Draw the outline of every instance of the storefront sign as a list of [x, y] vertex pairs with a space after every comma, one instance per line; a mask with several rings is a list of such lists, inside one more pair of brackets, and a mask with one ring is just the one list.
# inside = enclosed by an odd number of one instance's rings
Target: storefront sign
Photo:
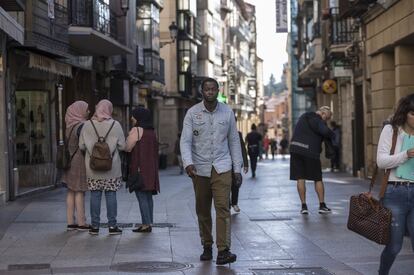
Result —
[[68, 77], [72, 78], [72, 66], [64, 63], [58, 62], [50, 58], [32, 53], [30, 53], [29, 60], [29, 67], [31, 68], [35, 68], [51, 73]]
[[288, 32], [288, 27], [287, 8], [287, 0], [276, 0], [276, 32], [279, 33], [284, 33]]
[[342, 66], [336, 66], [332, 68], [334, 69], [333, 70], [334, 76], [336, 78], [351, 77], [352, 75], [352, 70], [350, 69], [346, 69]]
[[235, 60], [231, 59], [229, 60], [228, 69], [228, 81], [229, 95], [232, 96], [236, 93], [236, 75], [234, 61]]
[[322, 86], [322, 90], [327, 94], [332, 94], [336, 93], [337, 89], [337, 85], [335, 80], [329, 79], [327, 80], [325, 80]]

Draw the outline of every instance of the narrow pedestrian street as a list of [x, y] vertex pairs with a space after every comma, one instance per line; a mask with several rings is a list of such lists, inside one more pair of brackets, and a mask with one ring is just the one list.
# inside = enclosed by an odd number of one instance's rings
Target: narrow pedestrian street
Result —
[[[91, 236], [86, 232], [66, 232], [65, 189], [61, 188], [10, 203], [0, 209], [0, 274], [118, 274], [151, 273], [172, 270], [168, 274], [342, 274], [376, 274], [382, 247], [366, 240], [347, 230], [346, 223], [348, 208], [348, 198], [352, 194], [364, 191], [367, 187], [364, 182], [345, 174], [325, 173], [326, 191], [326, 201], [333, 211], [330, 215], [317, 214], [318, 204], [312, 184], [308, 186], [308, 203], [310, 214], [304, 217], [299, 214], [300, 204], [294, 182], [288, 180], [289, 160], [262, 160], [258, 165], [258, 176], [255, 180], [246, 175], [240, 193], [239, 205], [242, 212], [232, 215], [232, 251], [237, 254], [237, 262], [229, 266], [216, 267], [215, 262], [199, 262], [201, 250], [194, 206], [194, 199], [191, 181], [174, 167], [161, 172], [161, 194], [155, 197], [155, 225], [152, 233], [135, 233], [131, 231], [133, 224], [141, 222], [136, 198], [123, 189], [118, 192], [118, 221], [124, 228], [122, 236], [109, 236], [106, 228], [101, 228], [99, 236]], [[414, 258], [407, 238], [403, 249], [392, 269], [392, 275], [412, 274]], [[315, 268], [313, 273], [293, 268]], [[104, 201], [101, 222], [106, 222]], [[214, 261], [217, 254], [214, 249]]]

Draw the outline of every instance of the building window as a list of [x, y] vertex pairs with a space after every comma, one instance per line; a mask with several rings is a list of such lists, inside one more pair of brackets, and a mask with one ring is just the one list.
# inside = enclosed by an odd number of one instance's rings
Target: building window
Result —
[[160, 47], [159, 46], [159, 10], [154, 4], [144, 3], [137, 8], [137, 18], [138, 18], [136, 23], [138, 31], [138, 39], [142, 45], [144, 49], [151, 49], [154, 51], [159, 52]]
[[187, 11], [189, 11], [194, 16], [198, 15], [197, 14], [197, 0], [178, 0], [178, 10]]

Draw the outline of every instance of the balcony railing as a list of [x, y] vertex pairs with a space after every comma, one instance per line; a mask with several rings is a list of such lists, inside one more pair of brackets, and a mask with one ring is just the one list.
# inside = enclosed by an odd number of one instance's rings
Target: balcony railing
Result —
[[330, 30], [330, 42], [332, 45], [339, 44], [347, 44], [351, 42], [352, 42], [353, 38], [355, 32], [352, 27], [353, 23], [353, 19], [352, 18], [342, 19], [338, 16], [339, 12], [338, 8], [333, 8], [331, 9]]
[[114, 12], [109, 5], [102, 0], [73, 0], [69, 1], [70, 7], [70, 14], [69, 23], [73, 26], [85, 27], [89, 27], [101, 33], [109, 36], [115, 39], [117, 39], [116, 17]]

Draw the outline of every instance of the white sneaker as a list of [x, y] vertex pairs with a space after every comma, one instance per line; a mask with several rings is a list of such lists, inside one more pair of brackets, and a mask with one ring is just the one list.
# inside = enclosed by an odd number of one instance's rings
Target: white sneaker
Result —
[[238, 213], [240, 212], [240, 209], [238, 205], [233, 205], [235, 206], [232, 206], [234, 211]]

